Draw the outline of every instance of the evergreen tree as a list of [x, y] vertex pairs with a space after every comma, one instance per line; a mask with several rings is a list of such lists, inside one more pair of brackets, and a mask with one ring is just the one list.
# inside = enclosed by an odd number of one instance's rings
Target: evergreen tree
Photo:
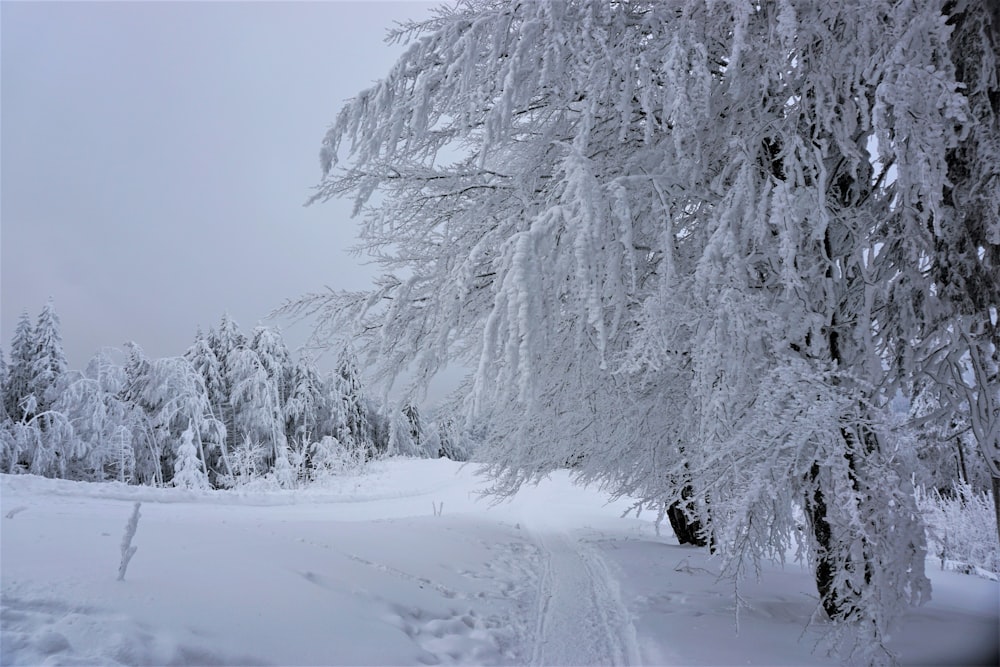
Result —
[[244, 347], [248, 344], [246, 338], [240, 331], [238, 325], [228, 314], [224, 312], [217, 331], [210, 330], [207, 337], [207, 341], [219, 362], [221, 370], [221, 388], [218, 394], [223, 395], [227, 398], [221, 405], [222, 414], [221, 418], [225, 426], [227, 434], [227, 451], [233, 451], [242, 441], [242, 436], [237, 431], [231, 398], [233, 389], [230, 383], [231, 373], [229, 366], [230, 355], [236, 350]]
[[285, 432], [289, 442], [297, 442], [306, 445], [317, 440], [324, 435], [333, 435], [334, 429], [321, 431], [323, 417], [324, 391], [323, 384], [314, 365], [307, 360], [302, 360], [294, 366], [290, 394], [284, 406]]
[[357, 445], [348, 425], [346, 410], [348, 403], [341, 391], [342, 385], [339, 375], [335, 372], [331, 372], [322, 380], [318, 415], [319, 421], [317, 432], [335, 437], [341, 445], [352, 448]]
[[33, 416], [24, 412], [22, 402], [30, 392], [35, 345], [32, 326], [27, 312], [22, 312], [15, 329], [10, 348], [10, 360], [6, 379], [3, 386], [4, 398], [4, 406], [7, 413], [12, 418], [19, 421], [25, 421]]
[[171, 481], [174, 474], [174, 467], [184, 431], [190, 427], [198, 458], [202, 462], [222, 457], [220, 450], [226, 438], [225, 425], [214, 416], [203, 377], [184, 357], [148, 360], [137, 344], [129, 342], [126, 346], [125, 382], [121, 394], [122, 399], [135, 407], [138, 425], [133, 430], [141, 444], [135, 448], [136, 474], [141, 483], [161, 485]]
[[250, 340], [249, 347], [257, 353], [258, 357], [275, 389], [278, 404], [283, 407], [291, 392], [291, 387], [294, 369], [290, 354], [281, 337], [280, 331], [265, 327], [255, 327]]
[[440, 445], [440, 455], [454, 461], [468, 461], [471, 454], [471, 446], [469, 438], [459, 421], [451, 417], [447, 417], [439, 423], [437, 428]]
[[227, 360], [228, 379], [232, 389], [230, 400], [236, 431], [242, 439], [264, 446], [267, 453], [264, 464], [280, 477], [279, 481], [283, 486], [290, 485], [292, 481], [289, 477], [288, 447], [284, 429], [284, 421], [278, 397], [278, 386], [268, 374], [268, 370], [256, 352], [247, 346], [232, 351]]
[[35, 395], [39, 412], [46, 412], [58, 398], [59, 382], [68, 367], [62, 345], [59, 319], [55, 311], [51, 298], [40, 312], [34, 331], [33, 341], [34, 348], [31, 359], [29, 392]]
[[372, 409], [365, 392], [355, 356], [348, 348], [344, 348], [341, 353], [334, 376], [333, 391], [340, 399], [342, 405], [339, 413], [342, 425], [339, 430], [332, 433], [341, 443], [350, 444], [363, 450], [370, 456], [375, 456], [386, 451], [388, 444], [380, 446], [376, 434], [376, 426]]
[[216, 438], [206, 452], [207, 460], [205, 461], [213, 486], [217, 486], [221, 477], [231, 476], [232, 472], [228, 454], [226, 427], [225, 420], [230, 411], [229, 406], [229, 387], [222, 363], [216, 355], [212, 345], [199, 329], [192, 345], [185, 353], [184, 357], [201, 376], [206, 389], [211, 416], [220, 424], [215, 434]]
[[23, 313], [15, 330], [11, 346], [11, 361], [4, 386], [4, 409], [20, 423], [7, 429], [4, 456], [9, 471], [25, 468], [35, 474], [58, 477], [66, 476], [68, 460], [80, 453], [80, 443], [74, 436], [72, 427], [64, 415], [51, 409], [62, 390], [67, 363], [62, 348], [58, 318], [51, 300], [42, 309], [35, 327], [31, 327], [27, 314]]
[[273, 418], [279, 426], [274, 437], [274, 446], [275, 476], [282, 488], [294, 486], [295, 474], [290, 460], [291, 452], [288, 445], [288, 435], [285, 429], [285, 420], [286, 404], [291, 392], [294, 369], [290, 354], [281, 337], [280, 332], [266, 327], [256, 327], [253, 332], [250, 342], [250, 348], [255, 352], [272, 388], [272, 404]]
[[164, 473], [161, 461], [164, 457], [161, 445], [164, 439], [162, 425], [156, 424], [155, 416], [161, 406], [158, 401], [153, 402], [147, 388], [152, 381], [152, 368], [141, 347], [133, 341], [127, 341], [125, 345], [126, 361], [124, 367], [124, 380], [119, 395], [121, 401], [130, 407], [130, 415], [136, 437], [136, 446], [134, 450], [136, 477], [140, 484], [147, 484], [157, 486], [164, 484]]
[[423, 445], [424, 429], [418, 408], [412, 404], [408, 404], [403, 407], [402, 411], [408, 423], [408, 428], [410, 437], [413, 442], [415, 450], [423, 450]]
[[194, 441], [194, 430], [190, 422], [181, 435], [181, 441], [177, 451], [172, 482], [174, 486], [192, 489], [205, 489], [209, 487], [208, 478], [203, 466], [203, 462], [198, 458], [198, 453]]

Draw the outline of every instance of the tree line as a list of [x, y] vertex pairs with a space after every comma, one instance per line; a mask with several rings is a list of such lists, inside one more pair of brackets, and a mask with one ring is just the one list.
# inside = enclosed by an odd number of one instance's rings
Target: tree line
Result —
[[135, 342], [126, 343], [123, 351], [99, 351], [82, 371], [69, 370], [62, 346], [59, 319], [50, 300], [33, 323], [25, 312], [14, 329], [8, 361], [0, 354], [0, 472], [23, 472], [67, 479], [206, 488], [226, 488], [263, 478], [285, 488], [341, 472], [350, 464], [389, 455], [467, 458], [468, 439], [452, 419], [438, 423], [422, 418], [415, 405], [386, 407], [369, 396], [355, 357], [345, 347], [333, 371], [323, 375], [309, 359], [294, 359], [277, 329], [259, 326], [246, 336], [227, 314], [207, 334], [200, 331], [182, 356], [150, 359]]

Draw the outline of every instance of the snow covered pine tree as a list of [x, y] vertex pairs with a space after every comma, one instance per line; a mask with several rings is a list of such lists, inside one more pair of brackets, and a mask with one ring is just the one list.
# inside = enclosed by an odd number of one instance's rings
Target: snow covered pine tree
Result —
[[[961, 340], [983, 370], [963, 395], [979, 407], [984, 453], [996, 452], [995, 374], [998, 253], [996, 104], [998, 91], [990, 0], [939, 2], [768, 0], [543, 1], [471, 0], [390, 33], [411, 44], [385, 78], [344, 105], [325, 139], [320, 157], [325, 175], [312, 201], [349, 195], [364, 218], [361, 241], [387, 271], [372, 292], [314, 294], [287, 305], [287, 311], [316, 317], [319, 339], [352, 329], [367, 342], [364, 351], [388, 378], [410, 366], [420, 387], [451, 358], [478, 368], [466, 385], [470, 413], [491, 427], [482, 450], [502, 492], [571, 461], [576, 475], [664, 507], [683, 500], [687, 520], [700, 522], [737, 578], [755, 558], [781, 557], [797, 542], [799, 507], [810, 521], [808, 547], [833, 640], [847, 661], [892, 661], [882, 642], [905, 608], [927, 598], [923, 533], [908, 483], [908, 455], [890, 425], [888, 401], [928, 364], [947, 368], [931, 346]], [[952, 266], [969, 286], [953, 293]]]

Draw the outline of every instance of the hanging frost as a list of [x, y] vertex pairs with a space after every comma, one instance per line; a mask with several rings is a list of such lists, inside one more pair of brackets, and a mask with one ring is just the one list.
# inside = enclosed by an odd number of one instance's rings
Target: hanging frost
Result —
[[[814, 568], [821, 610], [836, 621], [829, 636], [849, 661], [892, 661], [884, 641], [906, 607], [926, 599], [923, 531], [908, 487], [910, 458], [889, 412], [890, 401], [924, 371], [946, 384], [956, 398], [946, 409], [967, 409], [990, 453], [995, 423], [997, 270], [996, 178], [997, 110], [993, 14], [984, 0], [946, 4], [871, 0], [819, 3], [804, 0], [607, 2], [467, 2], [394, 33], [411, 45], [385, 78], [344, 105], [322, 143], [322, 179], [313, 200], [351, 196], [362, 219], [361, 244], [387, 272], [371, 292], [317, 294], [289, 304], [285, 311], [318, 318], [318, 339], [356, 332], [379, 379], [417, 369], [417, 391], [450, 360], [475, 369], [466, 387], [467, 424], [485, 424], [482, 455], [503, 494], [559, 466], [660, 507], [683, 501], [714, 539], [729, 572], [739, 577], [753, 561], [795, 545]], [[959, 382], [951, 371], [966, 353], [982, 368], [973, 385]]]

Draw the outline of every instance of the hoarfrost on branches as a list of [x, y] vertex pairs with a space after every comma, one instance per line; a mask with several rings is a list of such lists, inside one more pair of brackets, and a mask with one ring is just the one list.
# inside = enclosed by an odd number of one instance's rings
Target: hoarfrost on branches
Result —
[[[288, 304], [284, 311], [316, 318], [318, 339], [354, 332], [364, 339], [366, 357], [386, 379], [410, 370], [416, 392], [451, 359], [476, 369], [465, 386], [469, 416], [487, 425], [482, 454], [503, 493], [562, 465], [655, 507], [679, 508], [740, 576], [756, 558], [778, 555], [797, 539], [797, 507], [808, 517], [806, 550], [815, 570], [821, 608], [835, 620], [830, 636], [849, 659], [892, 660], [882, 644], [904, 608], [928, 597], [923, 530], [908, 482], [912, 458], [890, 408], [897, 391], [910, 393], [923, 373], [952, 388], [945, 410], [965, 410], [987, 461], [1000, 462], [997, 392], [998, 233], [996, 19], [985, 0], [945, 4], [854, 0], [833, 5], [795, 0], [762, 2], [467, 2], [393, 33], [411, 44], [385, 78], [344, 105], [322, 144], [323, 178], [312, 201], [348, 195], [363, 218], [361, 244], [387, 271], [371, 292], [316, 294]], [[961, 364], [974, 367], [974, 384], [959, 382]]]

